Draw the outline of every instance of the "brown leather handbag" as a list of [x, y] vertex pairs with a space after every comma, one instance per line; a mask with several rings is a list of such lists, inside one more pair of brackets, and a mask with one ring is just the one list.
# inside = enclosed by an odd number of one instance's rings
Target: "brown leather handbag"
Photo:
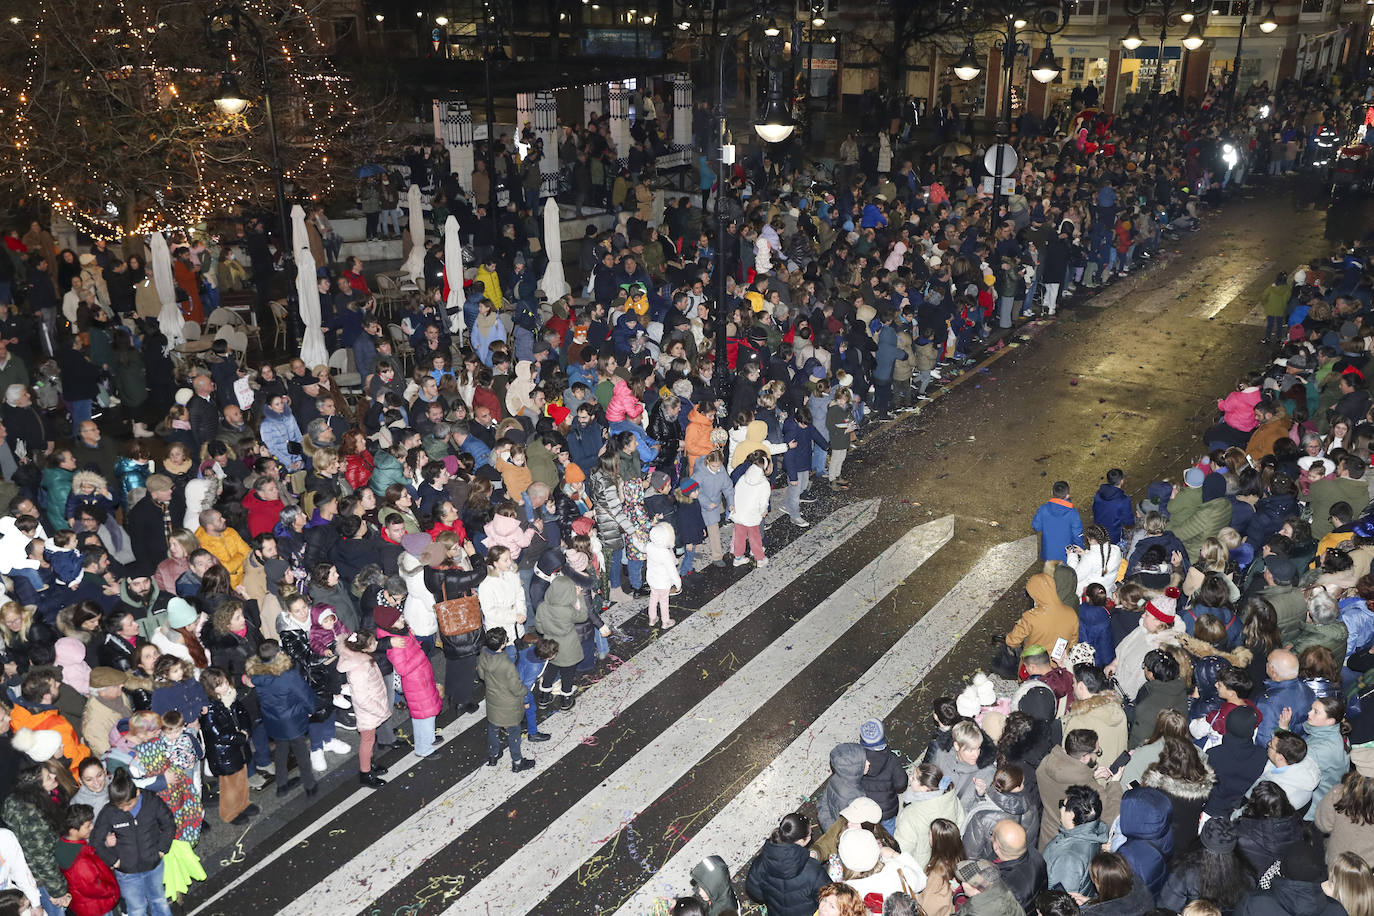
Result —
[[441, 582], [441, 595], [443, 600], [435, 603], [435, 611], [440, 635], [447, 637], [453, 637], [465, 635], [479, 629], [483, 623], [479, 597], [474, 593], [450, 600], [446, 593], [446, 583]]

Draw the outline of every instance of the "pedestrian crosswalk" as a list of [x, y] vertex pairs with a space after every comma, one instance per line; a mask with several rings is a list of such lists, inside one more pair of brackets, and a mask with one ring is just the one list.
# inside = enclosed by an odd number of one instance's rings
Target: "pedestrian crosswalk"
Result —
[[[745, 864], [780, 816], [814, 793], [827, 774], [830, 747], [853, 738], [862, 719], [889, 714], [1033, 562], [1037, 551], [1032, 537], [983, 550], [950, 591], [913, 597], [902, 585], [948, 548], [957, 533], [955, 516], [939, 517], [914, 526], [878, 521], [880, 500], [868, 499], [840, 508], [771, 556], [770, 566], [747, 573], [580, 693], [575, 709], [549, 719], [550, 742], [526, 747], [538, 759], [535, 772], [516, 774], [508, 764], [485, 767], [484, 712], [461, 717], [443, 731], [450, 740], [428, 761], [408, 757], [392, 770], [392, 784], [378, 793], [353, 793], [276, 837], [262, 837], [189, 913], [357, 914], [403, 912], [460, 914], [572, 912], [625, 915], [651, 912], [654, 900], [683, 892], [690, 867], [706, 855], [723, 855], [734, 869]], [[656, 848], [655, 861], [615, 868], [606, 848], [635, 857], [636, 826], [662, 834], [658, 821], [697, 792], [712, 797], [699, 816], [671, 827], [672, 842]], [[914, 605], [905, 625], [867, 655], [857, 651], [878, 606], [895, 593]], [[808, 695], [808, 680], [837, 651], [862, 657], [857, 678]], [[775, 743], [750, 741], [774, 708], [797, 709], [805, 724]], [[749, 761], [753, 745], [766, 757]]]

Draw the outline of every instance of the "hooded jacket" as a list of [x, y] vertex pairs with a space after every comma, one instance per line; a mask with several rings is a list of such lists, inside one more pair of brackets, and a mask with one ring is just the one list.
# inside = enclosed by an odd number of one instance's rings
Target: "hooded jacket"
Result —
[[477, 662], [477, 675], [486, 685], [485, 705], [488, 722], [499, 728], [514, 728], [521, 725], [525, 718], [524, 703], [526, 690], [515, 665], [504, 651], [493, 652], [483, 647]]
[[767, 440], [768, 431], [766, 422], [762, 420], [754, 420], [749, 423], [745, 430], [744, 438], [735, 445], [730, 453], [728, 465], [730, 470], [734, 470], [753, 454], [760, 452], [769, 455], [779, 454], [786, 450], [786, 444], [775, 444]]
[[1126, 791], [1121, 798], [1119, 832], [1127, 839], [1117, 850], [1130, 865], [1132, 870], [1148, 887], [1152, 895], [1160, 893], [1167, 876], [1167, 864], [1173, 853], [1173, 829], [1170, 797], [1156, 788], [1138, 787]]
[[385, 682], [372, 654], [354, 651], [342, 640], [338, 645], [338, 672], [346, 677], [351, 690], [351, 699], [356, 718], [357, 728], [361, 731], [377, 728], [391, 717], [391, 706], [388, 701]]
[[[176, 832], [171, 811], [155, 793], [141, 789], [133, 811], [125, 811], [112, 804], [106, 805], [96, 817], [91, 837], [92, 844], [105, 863], [126, 873], [141, 874], [152, 870], [160, 864], [161, 857], [169, 851]], [[115, 846], [108, 846], [105, 839], [111, 833], [116, 839]]]
[[309, 717], [315, 710], [316, 698], [300, 673], [292, 667], [290, 657], [282, 651], [268, 663], [255, 656], [249, 660], [245, 669], [255, 688], [268, 737], [276, 741], [291, 741], [305, 736], [308, 731]]
[[1065, 891], [1087, 895], [1093, 891], [1088, 869], [1092, 859], [1101, 849], [1102, 844], [1108, 840], [1110, 832], [1107, 824], [1098, 819], [1060, 832], [1044, 850], [1044, 857], [1047, 867], [1049, 887], [1061, 886]]
[[1089, 729], [1097, 733], [1101, 751], [1100, 762], [1105, 765], [1112, 764], [1128, 747], [1128, 719], [1114, 690], [1095, 695], [1075, 702], [1062, 718], [1062, 732], [1066, 737], [1072, 730]]
[[1055, 652], [1057, 642], [1062, 639], [1064, 652], [1077, 642], [1079, 626], [1077, 612], [1060, 600], [1054, 581], [1049, 575], [1038, 573], [1030, 577], [1025, 589], [1034, 603], [1033, 607], [1023, 613], [1004, 641], [1009, 647], [1018, 651], [1029, 645], [1038, 644], [1051, 653]]
[[930, 825], [935, 819], [944, 818], [962, 827], [965, 819], [963, 809], [956, 793], [950, 789], [930, 792], [908, 792], [905, 796], [907, 803], [898, 814], [894, 832], [894, 837], [902, 848], [924, 869], [927, 865], [931, 854], [930, 839]]
[[818, 821], [823, 830], [828, 830], [838, 817], [841, 811], [855, 799], [863, 795], [862, 781], [866, 759], [864, 748], [858, 743], [842, 743], [833, 748], [829, 757], [832, 774], [827, 781], [817, 805]]
[[658, 522], [651, 528], [646, 553], [645, 581], [650, 589], [665, 590], [681, 586], [681, 578], [674, 552], [675, 536], [672, 525], [666, 522]]
[[983, 797], [968, 810], [962, 831], [965, 850], [969, 858], [995, 858], [992, 846], [992, 829], [1000, 820], [1013, 820], [1024, 828], [1028, 838], [1039, 836], [1041, 814], [1039, 796], [1028, 794], [1025, 785], [1020, 792], [1003, 792], [990, 782]]
[[824, 866], [810, 855], [806, 847], [794, 844], [768, 841], [748, 871], [745, 887], [749, 897], [765, 906], [770, 916], [813, 916], [818, 906], [818, 891], [830, 881]]
[[227, 776], [238, 772], [246, 766], [251, 752], [247, 735], [253, 728], [252, 720], [241, 699], [236, 697], [228, 706], [217, 697], [212, 697], [200, 719], [206, 760], [211, 773], [217, 776]]
[[583, 660], [583, 647], [576, 630], [576, 625], [587, 620], [587, 609], [580, 603], [576, 585], [566, 576], [558, 575], [550, 582], [543, 601], [538, 607], [536, 615], [541, 633], [559, 644], [558, 653], [550, 662], [559, 667], [574, 667]]
[[749, 527], [759, 526], [768, 513], [771, 490], [762, 469], [756, 465], [749, 468], [734, 488], [734, 505], [729, 518], [737, 524]]
[[1078, 511], [1070, 501], [1054, 498], [1039, 506], [1032, 520], [1032, 529], [1041, 534], [1041, 560], [1065, 560], [1067, 546], [1083, 546], [1083, 527]]
[[1176, 855], [1186, 854], [1197, 848], [1200, 815], [1216, 781], [1213, 773], [1208, 768], [1200, 780], [1188, 781], [1160, 773], [1155, 767], [1146, 770], [1141, 779], [1142, 785], [1162, 791], [1170, 800], [1171, 814], [1172, 846]]

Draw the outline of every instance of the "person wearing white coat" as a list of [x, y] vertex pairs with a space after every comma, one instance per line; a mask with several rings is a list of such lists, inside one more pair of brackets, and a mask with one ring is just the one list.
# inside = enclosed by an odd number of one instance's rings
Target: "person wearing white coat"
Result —
[[434, 638], [438, 632], [438, 622], [434, 607], [435, 601], [425, 582], [424, 572], [426, 567], [422, 560], [408, 552], [402, 552], [398, 562], [398, 570], [408, 589], [403, 611], [406, 620], [417, 640], [428, 648], [434, 644]]
[[645, 549], [646, 559], [646, 582], [650, 590], [648, 617], [651, 627], [660, 616], [664, 630], [675, 624], [670, 615], [669, 604], [670, 595], [681, 588], [681, 579], [674, 551], [675, 535], [672, 525], [666, 522], [659, 522], [651, 528]]
[[735, 502], [730, 516], [733, 523], [732, 551], [735, 566], [741, 566], [748, 562], [744, 554], [746, 540], [753, 553], [757, 567], [767, 566], [761, 535], [761, 525], [769, 509], [771, 491], [761, 462], [768, 463], [768, 459], [760, 454], [735, 487]]
[[497, 626], [503, 628], [508, 636], [508, 644], [524, 635], [524, 624], [527, 618], [527, 601], [524, 589], [508, 548], [498, 545], [490, 549], [487, 556], [488, 574], [478, 587], [477, 592], [482, 612], [484, 628], [489, 631]]
[[1080, 597], [1089, 585], [1095, 583], [1101, 584], [1110, 597], [1113, 593], [1123, 557], [1121, 549], [1110, 541], [1105, 530], [1097, 530], [1099, 526], [1094, 526], [1086, 532], [1087, 547], [1070, 550], [1066, 558], [1066, 563], [1077, 575], [1077, 589]]

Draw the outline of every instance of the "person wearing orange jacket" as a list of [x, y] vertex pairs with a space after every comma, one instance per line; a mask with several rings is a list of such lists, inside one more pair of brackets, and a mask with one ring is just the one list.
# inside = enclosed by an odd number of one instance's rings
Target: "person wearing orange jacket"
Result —
[[73, 776], [79, 778], [80, 764], [91, 755], [90, 749], [78, 739], [75, 728], [61, 713], [55, 705], [60, 683], [53, 673], [55, 669], [47, 668], [34, 668], [26, 674], [21, 684], [21, 695], [10, 714], [10, 728], [14, 733], [26, 728], [36, 731], [49, 730], [60, 734], [62, 742], [62, 755], [67, 761]]

